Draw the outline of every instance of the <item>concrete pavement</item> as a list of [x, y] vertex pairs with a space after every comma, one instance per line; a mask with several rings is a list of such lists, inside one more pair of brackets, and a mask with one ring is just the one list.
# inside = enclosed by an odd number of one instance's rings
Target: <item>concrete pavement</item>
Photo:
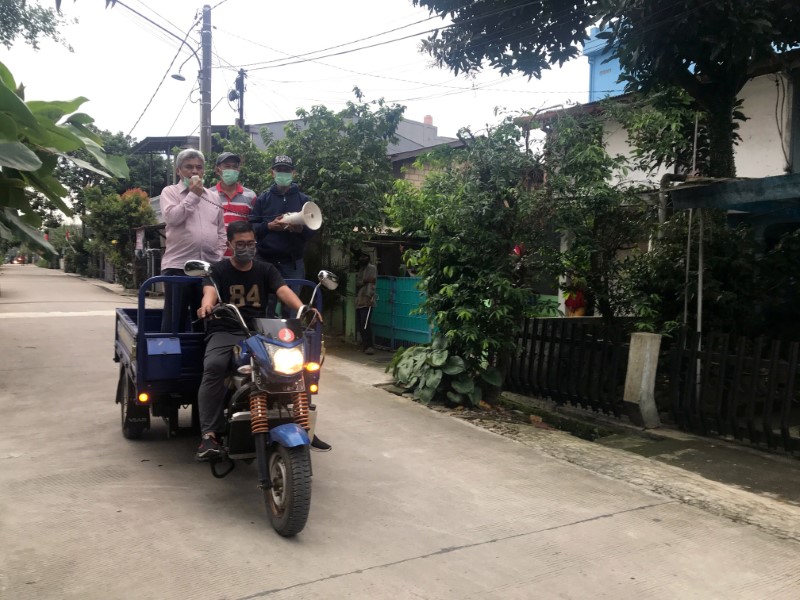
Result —
[[[4, 266], [0, 304], [0, 422], [4, 424], [0, 448], [0, 598], [227, 598], [523, 599], [542, 598], [798, 598], [800, 547], [796, 541], [712, 513], [658, 490], [653, 482], [673, 467], [612, 448], [605, 448], [556, 432], [539, 430], [544, 437], [513, 440], [373, 387], [389, 378], [371, 361], [333, 353], [325, 363], [320, 400], [319, 434], [334, 445], [334, 452], [313, 455], [315, 476], [311, 515], [306, 529], [294, 540], [281, 539], [267, 525], [251, 466], [242, 465], [227, 479], [216, 480], [192, 456], [196, 439], [167, 440], [160, 422], [139, 442], [124, 441], [119, 430], [119, 411], [113, 400], [118, 372], [112, 359], [113, 306], [132, 305], [132, 300], [56, 271]], [[610, 472], [622, 470], [644, 469], [630, 481]], [[573, 458], [580, 453], [596, 463], [591, 471]]]

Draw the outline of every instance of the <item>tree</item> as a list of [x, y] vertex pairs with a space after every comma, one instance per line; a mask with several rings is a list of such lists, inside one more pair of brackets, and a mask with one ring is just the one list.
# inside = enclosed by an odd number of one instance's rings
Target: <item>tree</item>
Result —
[[0, 42], [9, 50], [17, 38], [22, 37], [25, 42], [38, 50], [39, 38], [49, 38], [55, 41], [66, 45], [71, 50], [59, 33], [58, 28], [66, 22], [57, 12], [50, 8], [45, 8], [36, 3], [19, 0], [0, 0]]
[[562, 65], [567, 61], [580, 55], [580, 45], [586, 38], [585, 29], [598, 20], [593, 0], [579, 0], [566, 6], [561, 0], [542, 0], [535, 2], [524, 0], [478, 0], [471, 2], [460, 0], [412, 0], [413, 4], [428, 8], [430, 12], [452, 21], [452, 25], [436, 30], [422, 45], [423, 50], [432, 55], [438, 65], [450, 68], [457, 74], [480, 71], [485, 61], [506, 76], [517, 71], [540, 79], [543, 71], [554, 65]]
[[133, 268], [133, 261], [135, 245], [134, 228], [154, 224], [155, 218], [147, 193], [140, 189], [131, 189], [120, 195], [114, 193], [103, 195], [99, 188], [86, 188], [86, 207], [88, 212], [85, 218], [87, 227], [91, 229], [93, 241], [98, 248], [116, 268], [119, 281], [126, 287], [132, 287], [134, 283]]
[[[387, 155], [387, 143], [393, 139], [405, 107], [387, 104], [380, 100], [373, 103], [349, 102], [344, 110], [335, 113], [323, 106], [313, 106], [309, 112], [301, 108], [297, 113], [304, 124], [288, 124], [286, 130], [286, 138], [273, 146], [275, 154], [284, 153], [292, 157], [295, 163], [301, 189], [319, 204], [324, 218], [322, 233], [324, 242], [337, 241], [346, 249], [358, 244], [383, 224], [384, 196], [392, 190], [393, 180], [392, 167]], [[360, 92], [356, 90], [359, 100]]]
[[565, 251], [556, 251], [550, 246], [533, 247], [530, 260], [537, 261], [555, 277], [567, 278], [567, 292], [582, 291], [587, 297], [589, 307], [596, 307], [607, 320], [630, 313], [631, 304], [621, 285], [627, 266], [619, 252], [634, 249], [639, 241], [646, 238], [652, 209], [635, 188], [613, 181], [612, 174], [617, 170], [625, 168], [626, 159], [609, 155], [603, 143], [603, 125], [601, 120], [591, 115], [579, 117], [564, 115], [553, 124], [545, 146], [546, 184], [536, 196], [536, 210], [540, 221], [549, 223], [567, 243]]
[[[55, 172], [59, 157], [68, 160], [82, 168], [95, 171], [105, 177], [127, 177], [128, 169], [123, 158], [106, 155], [102, 147], [102, 140], [87, 127], [94, 121], [88, 114], [75, 112], [87, 100], [81, 97], [68, 101], [25, 101], [9, 70], [0, 62], [0, 169], [0, 236], [9, 237], [15, 234], [51, 253], [53, 249], [36, 230], [41, 224], [41, 218], [31, 204], [30, 191], [40, 194], [65, 214], [72, 214], [71, 208], [64, 201], [69, 191], [56, 179]], [[85, 148], [107, 172], [67, 153]]]
[[722, 177], [735, 176], [733, 148], [738, 95], [750, 75], [752, 67], [762, 61], [777, 59], [780, 53], [800, 44], [800, 21], [796, 15], [796, 3], [791, 0], [710, 0], [700, 3], [695, 0], [581, 0], [566, 6], [559, 0], [532, 2], [525, 0], [480, 0], [466, 4], [457, 0], [413, 0], [414, 4], [427, 7], [431, 12], [452, 17], [453, 25], [434, 32], [422, 46], [440, 63], [456, 72], [481, 70], [484, 60], [505, 74], [517, 71], [540, 78], [542, 71], [577, 55], [578, 45], [586, 39], [586, 27], [599, 21], [609, 28], [604, 34], [624, 70], [628, 90], [650, 92], [665, 86], [676, 86], [686, 91], [700, 110], [708, 112], [711, 155], [709, 175]]
[[530, 246], [541, 242], [540, 234], [545, 228], [529, 218], [533, 195], [531, 182], [541, 170], [537, 157], [521, 148], [523, 131], [508, 117], [484, 137], [473, 138], [467, 131], [460, 134], [467, 143], [466, 149], [444, 149], [437, 158], [437, 169], [429, 174], [421, 190], [408, 186], [397, 189], [404, 194], [393, 199], [390, 213], [404, 231], [413, 232], [420, 226], [418, 214], [424, 217], [424, 234], [429, 238], [424, 248], [406, 253], [406, 260], [420, 275], [420, 288], [427, 296], [421, 308], [443, 338], [433, 345], [439, 356], [457, 356], [464, 363], [454, 390], [447, 389], [447, 378], [426, 373], [426, 365], [443, 366], [435, 357], [424, 359], [421, 351], [403, 354], [414, 364], [409, 367], [400, 356], [397, 374], [408, 372], [409, 377], [404, 383], [421, 386], [416, 395], [424, 402], [435, 398], [461, 404], [477, 404], [487, 391], [496, 391], [502, 380], [498, 373], [502, 371], [516, 345], [517, 333], [525, 316], [537, 310], [537, 295], [517, 276], [514, 243], [525, 240]]
[[[69, 191], [71, 206], [75, 213], [81, 215], [85, 213], [84, 189], [88, 187], [100, 187], [103, 194], [115, 193], [120, 194], [131, 188], [141, 188], [151, 197], [159, 195], [162, 189], [169, 183], [170, 167], [162, 155], [132, 154], [137, 140], [120, 132], [115, 134], [89, 125], [89, 129], [99, 137], [106, 152], [123, 157], [128, 165], [128, 174], [125, 178], [109, 177], [97, 171], [85, 170], [68, 158], [59, 158], [55, 176]], [[68, 154], [99, 169], [101, 165], [87, 149], [81, 148]]]

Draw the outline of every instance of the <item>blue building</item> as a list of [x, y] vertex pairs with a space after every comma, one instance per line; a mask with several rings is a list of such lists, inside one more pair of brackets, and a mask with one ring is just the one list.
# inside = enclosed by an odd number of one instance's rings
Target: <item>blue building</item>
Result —
[[624, 93], [624, 83], [617, 83], [621, 70], [618, 59], [611, 57], [612, 53], [607, 44], [607, 40], [596, 38], [601, 29], [592, 28], [589, 40], [585, 43], [583, 54], [588, 58], [590, 69], [590, 82], [589, 102], [594, 102], [610, 96], [616, 96]]

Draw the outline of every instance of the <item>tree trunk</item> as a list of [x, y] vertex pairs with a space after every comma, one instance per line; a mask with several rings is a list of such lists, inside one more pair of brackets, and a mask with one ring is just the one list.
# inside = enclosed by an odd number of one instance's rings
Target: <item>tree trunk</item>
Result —
[[705, 174], [712, 177], [736, 177], [736, 169], [734, 157], [733, 132], [733, 104], [736, 98], [721, 100], [708, 114], [708, 126], [710, 153], [709, 172]]

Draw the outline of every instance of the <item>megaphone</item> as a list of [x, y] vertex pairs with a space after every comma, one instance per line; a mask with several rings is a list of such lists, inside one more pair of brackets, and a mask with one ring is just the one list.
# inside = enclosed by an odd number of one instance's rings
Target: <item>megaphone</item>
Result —
[[321, 211], [317, 204], [311, 201], [307, 201], [303, 206], [300, 212], [287, 213], [283, 215], [281, 222], [296, 225], [303, 225], [312, 230], [316, 230], [320, 228], [322, 221]]

